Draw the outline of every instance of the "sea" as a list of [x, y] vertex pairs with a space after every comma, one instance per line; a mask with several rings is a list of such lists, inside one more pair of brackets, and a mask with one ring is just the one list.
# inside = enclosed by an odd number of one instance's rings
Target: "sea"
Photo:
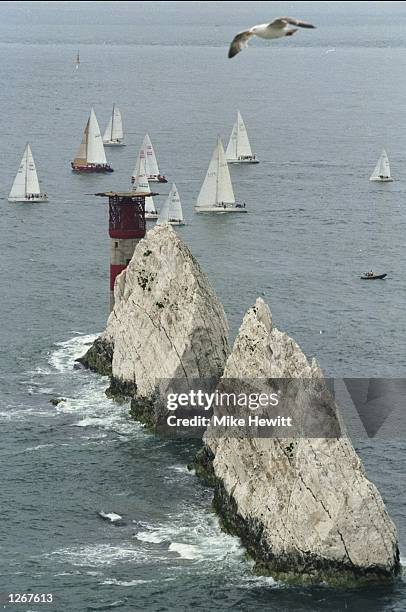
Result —
[[[149, 132], [167, 185], [153, 185], [158, 209], [175, 180], [188, 224], [177, 230], [204, 268], [225, 308], [233, 339], [245, 313], [259, 295], [270, 305], [275, 325], [290, 334], [330, 377], [404, 377], [406, 373], [406, 77], [406, 3], [212, 2], [7, 2], [0, 5], [0, 205], [1, 209], [0, 286], [1, 291], [0, 404], [0, 609], [39, 612], [133, 611], [298, 611], [400, 612], [406, 610], [406, 588], [403, 578], [390, 586], [349, 589], [293, 587], [256, 574], [238, 539], [223, 532], [211, 507], [212, 492], [185, 467], [199, 445], [156, 438], [128, 417], [128, 404], [116, 404], [105, 396], [108, 379], [72, 366], [105, 327], [109, 311], [108, 203], [95, 192], [127, 189], [144, 133]], [[226, 145], [238, 108], [243, 115], [259, 165], [232, 166], [231, 175], [237, 200], [246, 203], [248, 215], [196, 216], [193, 207], [219, 134]], [[405, 439], [353, 440], [369, 477], [378, 487], [397, 527], [402, 555], [406, 545], [405, 473]], [[92, 105], [103, 131], [115, 102], [122, 111], [127, 147], [106, 150], [113, 175], [73, 175], [70, 167]], [[237, 31], [287, 13], [312, 21], [319, 27], [281, 41], [255, 41], [232, 61], [227, 59], [228, 44]], [[47, 204], [9, 204], [7, 197], [27, 140], [31, 145]], [[370, 183], [368, 179], [384, 146], [387, 150], [395, 182], [386, 184]], [[8, 604], [8, 593], [52, 594], [52, 603]], [[383, 282], [361, 282], [360, 273], [371, 269], [389, 274]]]

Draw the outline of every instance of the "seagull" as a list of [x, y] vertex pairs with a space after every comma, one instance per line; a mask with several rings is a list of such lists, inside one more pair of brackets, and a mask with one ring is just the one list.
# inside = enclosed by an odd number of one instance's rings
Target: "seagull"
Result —
[[[273, 22], [266, 24], [262, 24], [254, 26], [250, 29], [241, 32], [236, 35], [231, 44], [229, 50], [228, 57], [232, 58], [240, 52], [243, 48], [247, 47], [250, 38], [255, 35], [261, 38], [267, 39], [280, 38], [286, 36], [290, 36], [297, 32], [298, 27], [305, 28], [315, 28], [315, 26], [309, 23], [289, 17], [276, 18]], [[291, 25], [298, 26], [295, 28], [290, 28]]]

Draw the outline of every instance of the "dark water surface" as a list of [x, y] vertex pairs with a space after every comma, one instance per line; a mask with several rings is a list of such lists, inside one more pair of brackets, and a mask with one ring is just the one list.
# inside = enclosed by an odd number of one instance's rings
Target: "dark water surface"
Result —
[[[306, 31], [291, 44], [254, 47], [229, 63], [225, 43], [236, 28], [219, 23], [219, 33], [203, 25], [153, 26], [94, 25], [26, 23], [0, 27], [1, 158], [0, 175], [2, 250], [0, 260], [2, 307], [1, 387], [0, 592], [53, 592], [56, 604], [18, 609], [63, 611], [110, 610], [297, 610], [405, 611], [406, 595], [403, 581], [392, 587], [363, 590], [294, 589], [253, 575], [238, 540], [222, 533], [210, 508], [211, 492], [186, 471], [185, 463], [195, 450], [155, 439], [127, 418], [128, 406], [116, 406], [103, 395], [108, 381], [90, 373], [73, 370], [73, 362], [104, 327], [108, 310], [107, 203], [90, 195], [109, 188], [127, 189], [140, 142], [148, 129], [162, 170], [178, 186], [188, 224], [179, 231], [203, 266], [223, 302], [234, 335], [246, 310], [260, 294], [269, 302], [277, 326], [287, 331], [332, 376], [405, 376], [406, 203], [406, 48], [400, 34], [403, 16], [387, 15], [383, 25], [372, 15], [369, 22], [317, 29], [313, 42]], [[236, 197], [247, 203], [248, 215], [216, 218], [194, 215], [193, 208], [218, 133], [228, 139], [237, 108], [241, 110], [261, 165], [231, 168]], [[104, 130], [113, 101], [122, 109], [128, 147], [106, 152], [116, 172], [107, 176], [74, 176], [69, 169], [92, 104]], [[360, 451], [370, 478], [377, 484], [398, 527], [402, 548], [406, 541], [404, 440], [360, 443]], [[44, 205], [9, 204], [6, 199], [26, 141], [30, 140], [42, 184], [51, 201]], [[387, 149], [396, 181], [383, 186], [367, 181], [384, 145]], [[386, 282], [361, 283], [359, 273], [368, 268], [388, 272]], [[98, 518], [97, 511], [119, 513], [124, 521], [114, 526]], [[83, 59], [78, 72], [73, 67], [78, 45]], [[158, 208], [171, 185], [159, 186]], [[67, 398], [58, 407], [48, 403], [53, 396]]]

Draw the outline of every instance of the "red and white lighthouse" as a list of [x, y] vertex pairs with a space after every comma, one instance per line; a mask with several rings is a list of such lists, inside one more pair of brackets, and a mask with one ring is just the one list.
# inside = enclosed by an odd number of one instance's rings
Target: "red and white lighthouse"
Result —
[[151, 195], [143, 192], [107, 192], [95, 194], [101, 196], [105, 196], [109, 198], [109, 225], [110, 247], [110, 309], [112, 310], [114, 306], [114, 286], [116, 277], [126, 268], [132, 257], [137, 243], [144, 237], [146, 232], [145, 209], [145, 197]]

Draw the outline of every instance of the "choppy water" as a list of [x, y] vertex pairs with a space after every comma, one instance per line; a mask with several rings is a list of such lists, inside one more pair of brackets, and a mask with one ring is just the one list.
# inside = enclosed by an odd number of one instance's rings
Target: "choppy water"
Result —
[[[53, 592], [57, 603], [46, 609], [84, 611], [115, 607], [119, 610], [299, 610], [404, 610], [406, 601], [403, 582], [389, 588], [334, 592], [324, 589], [293, 589], [253, 575], [237, 540], [222, 533], [210, 509], [211, 493], [183, 467], [195, 449], [157, 440], [127, 418], [127, 406], [117, 406], [103, 395], [107, 381], [93, 374], [72, 369], [73, 362], [105, 324], [108, 308], [107, 203], [89, 194], [109, 188], [126, 188], [144, 131], [150, 132], [162, 171], [177, 183], [189, 225], [179, 230], [208, 273], [225, 306], [234, 334], [246, 309], [260, 294], [270, 303], [276, 324], [299, 341], [309, 356], [316, 355], [325, 370], [333, 376], [403, 376], [405, 372], [405, 202], [406, 188], [404, 117], [406, 50], [400, 34], [404, 17], [389, 15], [382, 25], [375, 16], [351, 26], [342, 18], [337, 28], [318, 29], [312, 44], [309, 33], [301, 33], [292, 44], [277, 43], [272, 49], [256, 46], [229, 63], [224, 43], [241, 24], [236, 13], [233, 26], [176, 25], [116, 25], [92, 25], [42, 23], [35, 12], [31, 25], [0, 26], [1, 65], [0, 119], [2, 162], [0, 169], [1, 197], [6, 198], [26, 140], [31, 142], [40, 177], [51, 202], [34, 206], [1, 204], [2, 247], [0, 282], [3, 297], [1, 366], [0, 445], [2, 472], [0, 495], [0, 591]], [[250, 213], [240, 218], [215, 219], [193, 215], [193, 206], [218, 133], [227, 139], [238, 107], [244, 116], [260, 165], [231, 169], [236, 196], [247, 203]], [[107, 152], [116, 172], [109, 176], [73, 176], [69, 167], [92, 103], [104, 128], [113, 101], [123, 110], [128, 147]], [[360, 448], [369, 476], [379, 486], [405, 545], [404, 441], [369, 441]], [[387, 148], [396, 182], [389, 185], [373, 185], [367, 181], [383, 145]], [[370, 268], [388, 271], [385, 283], [360, 283], [359, 272]], [[123, 519], [114, 525], [102, 520], [97, 512], [118, 513]], [[76, 72], [73, 63], [79, 45], [82, 63]], [[48, 403], [53, 396], [66, 398], [57, 408]], [[169, 185], [157, 188], [164, 195]]]

